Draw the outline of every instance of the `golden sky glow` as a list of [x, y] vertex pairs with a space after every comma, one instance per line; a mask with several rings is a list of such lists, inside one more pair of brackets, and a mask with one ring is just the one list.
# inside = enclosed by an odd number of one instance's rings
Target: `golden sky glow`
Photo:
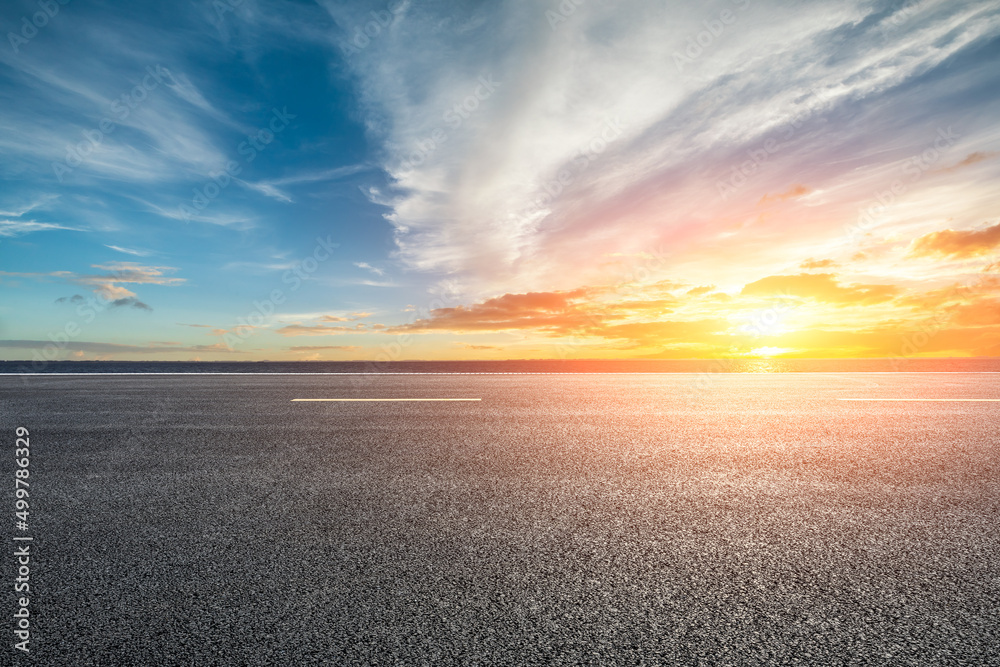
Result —
[[[586, 2], [556, 21], [535, 3], [405, 3], [363, 48], [351, 41], [372, 11], [364, 2], [295, 4], [273, 14], [240, 10], [229, 17], [256, 37], [244, 43], [230, 29], [172, 9], [169, 32], [130, 16], [110, 39], [97, 39], [107, 21], [99, 6], [75, 13], [73, 26], [55, 21], [22, 53], [1, 55], [6, 127], [0, 198], [0, 347], [9, 359], [259, 360], [983, 356], [1000, 355], [1000, 57], [1000, 9], [994, 1], [800, 4], [732, 0], [730, 22], [708, 34], [704, 22], [718, 14], [699, 3]], [[104, 120], [125, 130], [101, 132], [98, 148], [85, 144]]]

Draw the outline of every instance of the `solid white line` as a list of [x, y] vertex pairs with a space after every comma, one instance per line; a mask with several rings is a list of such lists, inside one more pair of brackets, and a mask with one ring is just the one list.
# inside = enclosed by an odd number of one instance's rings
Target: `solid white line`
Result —
[[299, 398], [291, 400], [294, 402], [424, 402], [439, 401], [443, 402], [460, 401], [481, 401], [481, 398]]
[[881, 401], [904, 402], [1000, 402], [1000, 399], [966, 398], [838, 398], [839, 401]]

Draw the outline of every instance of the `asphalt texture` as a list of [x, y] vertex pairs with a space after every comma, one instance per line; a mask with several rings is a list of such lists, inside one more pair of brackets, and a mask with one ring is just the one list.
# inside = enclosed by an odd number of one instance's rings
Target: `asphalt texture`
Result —
[[[1000, 665], [1000, 402], [844, 402], [837, 398], [1000, 398], [1000, 374], [787, 374], [783, 375], [155, 376], [1, 377], [4, 499], [13, 516], [14, 428], [27, 427], [31, 438], [31, 653], [12, 649], [14, 594], [5, 582], [6, 664], [85, 665]], [[292, 398], [476, 397], [482, 402], [300, 403]], [[1, 567], [6, 583], [16, 577], [11, 527]]]

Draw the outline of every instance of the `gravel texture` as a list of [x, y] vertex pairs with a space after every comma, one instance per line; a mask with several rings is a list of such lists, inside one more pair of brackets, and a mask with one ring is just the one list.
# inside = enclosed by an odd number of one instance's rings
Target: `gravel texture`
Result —
[[[6, 502], [12, 506], [14, 426], [31, 431], [32, 651], [29, 659], [6, 647], [15, 664], [60, 665], [655, 665], [1000, 665], [1000, 403], [877, 403], [836, 401], [842, 397], [1000, 397], [1000, 375], [808, 374], [804, 375], [344, 376], [189, 376], [0, 378], [8, 456], [2, 461]], [[291, 403], [293, 397], [480, 397], [480, 403]], [[1, 563], [8, 583], [16, 575], [10, 554]]]

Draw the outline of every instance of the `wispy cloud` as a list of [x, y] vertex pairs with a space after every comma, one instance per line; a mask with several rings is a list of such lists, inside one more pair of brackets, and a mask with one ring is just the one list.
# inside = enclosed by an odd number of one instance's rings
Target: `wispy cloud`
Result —
[[52, 194], [47, 194], [33, 199], [26, 203], [6, 209], [0, 210], [0, 217], [16, 218], [21, 217], [32, 211], [45, 206], [59, 199], [58, 195]]
[[79, 274], [67, 271], [59, 271], [43, 273], [19, 272], [0, 272], [0, 276], [22, 277], [45, 281], [49, 279], [56, 278], [75, 284], [90, 287], [101, 299], [119, 306], [129, 306], [142, 309], [150, 309], [146, 304], [135, 299], [136, 294], [123, 286], [134, 284], [174, 286], [184, 283], [186, 279], [165, 275], [177, 270], [173, 267], [145, 266], [130, 262], [113, 262], [94, 265], [91, 267], [106, 272], [98, 274]]
[[[997, 7], [990, 2], [950, 3], [932, 0], [910, 8], [903, 27], [887, 24], [896, 9], [860, 1], [815, 7], [742, 2], [737, 21], [679, 73], [674, 58], [712, 17], [705, 6], [584, 3], [553, 31], [545, 17], [546, 6], [515, 3], [439, 7], [415, 4], [393, 20], [390, 38], [375, 40], [349, 60], [362, 84], [370, 133], [387, 147], [383, 166], [396, 185], [391, 191], [373, 190], [372, 200], [388, 204], [401, 259], [416, 268], [459, 275], [467, 289], [490, 291], [500, 286], [573, 285], [592, 272], [597, 252], [629, 252], [667, 237], [687, 245], [711, 242], [730, 220], [714, 186], [770, 137], [791, 137], [771, 159], [773, 174], [758, 178], [749, 194], [754, 201], [802, 197], [809, 188], [774, 182], [798, 160], [808, 161], [813, 190], [843, 167], [817, 167], [839, 164], [838, 146], [859, 141], [858, 125], [841, 122], [862, 104], [880, 98], [900, 110], [895, 127], [872, 121], [865, 133], [894, 133], [900, 142], [914, 142], [904, 87], [973, 45], [1000, 33]], [[344, 27], [358, 24], [362, 16], [328, 2], [329, 11]], [[818, 220], [798, 232], [815, 234], [817, 224], [839, 233], [842, 223]], [[497, 83], [485, 96], [482, 76]], [[952, 95], [937, 107], [962, 104]]]
[[116, 251], [122, 253], [134, 256], [143, 257], [147, 256], [151, 253], [139, 250], [126, 248], [120, 246], [112, 245], [105, 245], [105, 247]]
[[385, 275], [385, 271], [379, 268], [375, 267], [371, 265], [366, 262], [355, 262], [354, 265], [359, 268], [367, 270], [379, 276]]
[[[133, 297], [125, 297], [105, 302], [104, 306], [112, 308], [131, 308], [151, 312], [152, 308], [147, 304]], [[88, 299], [78, 294], [67, 297], [63, 297], [56, 299], [56, 303], [68, 303], [76, 305], [87, 303]]]
[[240, 181], [245, 187], [258, 192], [266, 196], [289, 204], [294, 201], [293, 196], [282, 188], [303, 184], [336, 181], [360, 173], [372, 170], [372, 166], [365, 164], [356, 164], [329, 169], [309, 171], [286, 177], [256, 182]]
[[0, 220], [0, 237], [15, 237], [42, 231], [66, 230], [73, 231], [87, 231], [79, 228], [53, 223], [48, 223], [32, 221], [10, 220]]
[[[223, 344], [199, 345], [186, 346], [171, 344], [166, 345], [162, 344], [134, 345], [85, 341], [68, 341], [62, 345], [63, 349], [70, 351], [78, 351], [101, 354], [147, 355], [151, 354], [185, 352], [242, 353], [242, 350], [232, 350]], [[0, 348], [28, 350], [40, 349], [52, 343], [48, 340], [0, 340]]]
[[300, 336], [305, 335], [309, 336], [320, 335], [338, 335], [364, 333], [375, 329], [364, 324], [357, 324], [352, 327], [348, 326], [329, 326], [320, 324], [314, 325], [307, 325], [299, 323], [295, 323], [281, 327], [275, 331], [282, 336]]
[[931, 256], [936, 255], [958, 257], [973, 257], [994, 252], [1000, 245], [1000, 223], [974, 230], [954, 230], [950, 229], [934, 232], [920, 237], [914, 241], [910, 253], [914, 256]]

